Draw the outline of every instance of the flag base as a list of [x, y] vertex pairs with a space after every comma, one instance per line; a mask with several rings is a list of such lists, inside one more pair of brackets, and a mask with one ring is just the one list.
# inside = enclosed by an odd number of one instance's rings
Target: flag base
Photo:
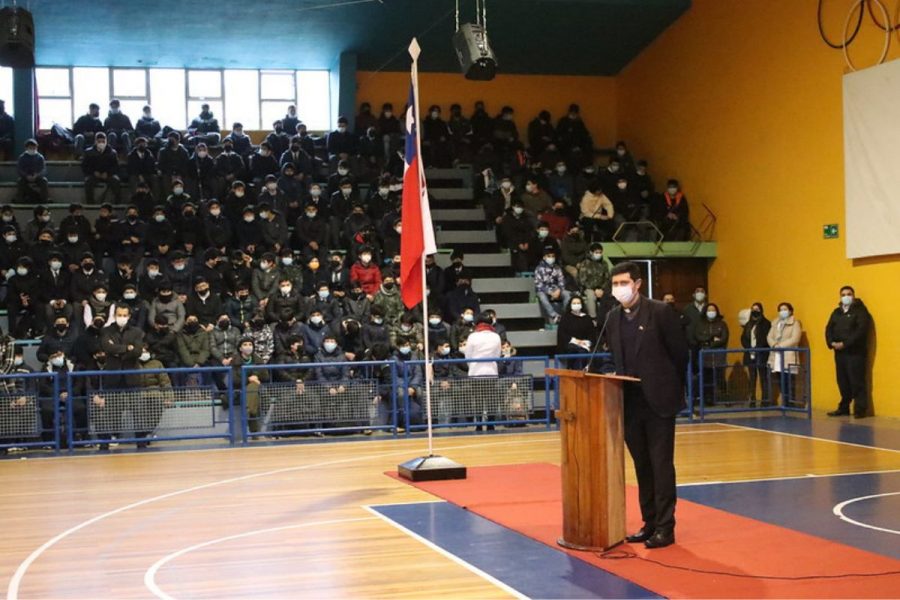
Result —
[[466, 479], [466, 467], [445, 457], [434, 455], [412, 459], [397, 466], [400, 477], [414, 482], [462, 479]]

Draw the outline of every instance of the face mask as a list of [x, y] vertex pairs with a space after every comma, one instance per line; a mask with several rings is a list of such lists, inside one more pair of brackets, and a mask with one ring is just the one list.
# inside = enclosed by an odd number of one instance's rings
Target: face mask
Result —
[[555, 257], [548, 257], [544, 259], [545, 263], [552, 266], [553, 265], [555, 264]]
[[401, 354], [406, 355], [410, 354], [411, 350], [412, 349], [408, 346], [403, 346], [399, 348], [399, 350]]
[[275, 182], [270, 182], [266, 184], [266, 188], [270, 191], [274, 191], [277, 190], [277, 183]]
[[166, 219], [165, 215], [161, 214], [156, 214], [158, 215], [154, 215], [154, 219], [157, 223], [161, 223], [165, 221]]
[[17, 275], [23, 277], [27, 275], [29, 271], [27, 268], [23, 267], [18, 267], [16, 270]]
[[430, 318], [429, 320], [429, 324], [434, 327], [436, 327], [440, 325], [442, 321], [440, 318]]
[[779, 317], [783, 320], [787, 320], [790, 316], [790, 311], [786, 309], [784, 309], [779, 311]]
[[222, 330], [226, 330], [229, 329], [230, 325], [230, 320], [228, 319], [222, 319], [217, 323], [218, 327]]
[[313, 198], [317, 198], [320, 197], [321, 193], [321, 189], [317, 188], [311, 188], [310, 193]]
[[617, 149], [617, 155], [621, 157], [625, 155], [626, 154], [626, 150], [621, 148], [619, 149]]
[[121, 329], [121, 327], [125, 327], [128, 323], [129, 319], [129, 317], [125, 317], [119, 316], [115, 318], [115, 322]]
[[506, 181], [501, 183], [501, 188], [504, 190], [511, 190], [512, 186], [511, 182]]
[[678, 190], [678, 188], [676, 187], [669, 187], [668, 186], [667, 191], [670, 196], [673, 196], [677, 194]]
[[638, 167], [636, 170], [636, 173], [640, 176], [644, 176], [646, 173], [646, 168], [642, 167]]
[[612, 293], [616, 300], [623, 304], [623, 305], [628, 304], [634, 299], [636, 293], [633, 286], [614, 286], [612, 289]]
[[761, 311], [757, 310], [752, 310], [751, 312], [751, 316], [752, 318], [757, 319], [761, 317]]
[[602, 253], [592, 253], [591, 255], [591, 259], [595, 261], [601, 261], [603, 257]]
[[187, 322], [184, 326], [184, 330], [189, 333], [193, 333], [197, 331], [199, 328], [199, 323], [195, 321]]
[[174, 188], [173, 189], [173, 193], [176, 195], [180, 195], [184, 192], [183, 187], [176, 187]]
[[402, 324], [401, 326], [401, 330], [405, 332], [408, 332], [412, 330], [413, 328], [411, 325], [407, 324]]
[[849, 306], [851, 305], [853, 301], [853, 297], [851, 296], [841, 296], [840, 300], [842, 305], [845, 306]]
[[293, 263], [293, 257], [289, 256], [287, 256], [280, 259], [282, 260], [282, 264], [286, 266], [291, 266]]
[[448, 346], [444, 346], [439, 349], [439, 353], [443, 356], [447, 356], [450, 352], [450, 348]]
[[211, 209], [209, 212], [211, 216], [216, 217], [220, 216], [221, 212], [221, 210], [219, 209]]
[[348, 174], [349, 170], [346, 168], [339, 168], [337, 171], [339, 175], [344, 176]]
[[390, 190], [389, 187], [379, 187], [378, 192], [380, 196], [385, 197], [388, 195]]
[[160, 293], [159, 296], [160, 301], [164, 303], [167, 303], [172, 300], [173, 296], [173, 293], [169, 292], [167, 293]]
[[184, 271], [184, 270], [186, 266], [184, 263], [179, 263], [181, 264], [177, 264], [173, 265], [174, 270], [179, 271]]
[[392, 116], [392, 112], [390, 111], [385, 111], [384, 113], [384, 117], [387, 118], [391, 118]]
[[290, 294], [291, 290], [292, 290], [292, 286], [288, 285], [284, 286], [281, 286], [280, 289], [282, 293], [286, 295]]
[[68, 328], [68, 325], [60, 323], [61, 324], [56, 324], [54, 327], [56, 331], [62, 334], [66, 332]]
[[618, 182], [617, 185], [618, 189], [623, 190], [625, 190], [627, 187], [627, 183], [625, 182]]
[[52, 366], [57, 367], [62, 367], [65, 361], [63, 357], [55, 357], [50, 360]]
[[151, 270], [147, 270], [147, 276], [151, 278], [154, 278], [159, 276], [160, 274], [159, 270], [155, 269]]
[[249, 215], [244, 217], [244, 221], [247, 223], [252, 223], [255, 219], [255, 217], [251, 215]]
[[515, 206], [517, 207], [513, 207], [513, 211], [515, 213], [513, 214], [520, 215], [524, 212], [524, 208], [520, 206]]
[[210, 294], [210, 290], [206, 289], [202, 291], [198, 291], [198, 295], [200, 298], [205, 300]]
[[24, 358], [21, 356], [16, 356], [14, 359], [14, 366], [20, 366], [25, 363], [24, 362]]
[[314, 315], [316, 316], [311, 316], [309, 319], [311, 323], [315, 325], [319, 325], [323, 323], [323, 318], [318, 315]]
[[330, 292], [327, 290], [320, 290], [318, 293], [318, 297], [323, 300], [326, 300], [329, 296]]
[[106, 148], [106, 144], [104, 143], [97, 143], [96, 146], [97, 151], [102, 153], [105, 149]]
[[399, 226], [394, 229], [397, 234], [400, 235], [402, 234], [402, 228], [403, 227]]
[[363, 264], [368, 264], [371, 260], [371, 255], [365, 254], [360, 256], [360, 259]]
[[62, 267], [62, 263], [59, 261], [52, 261], [51, 260], [50, 265], [51, 270], [55, 271], [59, 271]]
[[270, 267], [271, 266], [269, 262], [264, 261], [260, 263], [260, 267], [263, 271], [267, 271]]
[[[78, 242], [78, 236], [67, 236], [67, 241], [72, 244], [74, 244]], [[13, 241], [15, 241], [15, 236], [11, 236], [13, 237]]]
[[717, 318], [717, 312], [713, 311], [707, 311], [706, 315], [708, 319], [709, 320], [711, 321]]
[[12, 222], [13, 218], [13, 216], [8, 214], [4, 214], [2, 217], [2, 221], [6, 223], [8, 223]]
[[101, 302], [105, 301], [107, 294], [105, 293], [98, 293], [96, 294], [95, 295], [96, 299]]
[[197, 154], [199, 158], [204, 158], [208, 156], [208, 152], [206, 151], [198, 151]]
[[312, 219], [316, 217], [317, 215], [317, 211], [308, 211], [307, 210], [306, 215], [309, 219]]
[[701, 303], [705, 300], [706, 296], [707, 295], [703, 292], [697, 292], [694, 294], [694, 298], [696, 302]]
[[617, 165], [610, 165], [608, 168], [609, 172], [613, 173], [617, 173], [619, 170], [619, 166]]
[[15, 243], [17, 239], [17, 235], [9, 235], [4, 237], [7, 243], [11, 244]]
[[461, 316], [465, 322], [470, 323], [474, 321], [474, 315], [469, 313], [465, 313]]
[[82, 268], [85, 272], [89, 272], [93, 271], [94, 267], [94, 263], [84, 262], [86, 263], [82, 263]]
[[549, 233], [549, 231], [545, 230], [538, 230], [538, 236], [540, 239], [544, 239], [548, 237]]
[[574, 303], [571, 305], [571, 309], [574, 314], [580, 314], [582, 310], [582, 305], [579, 303]]
[[260, 217], [264, 219], [268, 219], [270, 215], [270, 212], [266, 211], [261, 211], [260, 213]]
[[383, 284], [384, 289], [389, 291], [393, 289], [395, 284], [392, 282], [387, 282]]
[[37, 154], [37, 150], [33, 149], [28, 149], [24, 152], [30, 156], [33, 156]]
[[379, 325], [380, 325], [383, 323], [383, 319], [380, 317], [376, 317], [372, 319], [374, 324]]
[[240, 351], [243, 356], [248, 357], [253, 353], [253, 346], [245, 345], [247, 346], [241, 346], [241, 347]]
[[352, 188], [341, 188], [342, 193], [345, 198], [350, 196], [352, 192]]
[[533, 193], [536, 191], [536, 187], [532, 185], [526, 185], [526, 191], [529, 193]]
[[151, 357], [150, 353], [146, 351], [141, 354], [139, 358], [141, 362], [147, 362], [149, 361]]
[[556, 166], [556, 171], [559, 175], [563, 175], [566, 171], [566, 167], [564, 166], [558, 166], [557, 168]]
[[135, 292], [125, 292], [122, 297], [126, 300], [132, 300], [136, 299], [136, 295], [137, 296]]
[[324, 342], [323, 346], [326, 352], [331, 353], [335, 351], [338, 345], [334, 342]]

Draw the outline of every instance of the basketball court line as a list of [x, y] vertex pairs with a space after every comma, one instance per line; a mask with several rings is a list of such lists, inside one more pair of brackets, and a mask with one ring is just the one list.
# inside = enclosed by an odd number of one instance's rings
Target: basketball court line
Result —
[[416, 533], [404, 526], [390, 519], [376, 511], [370, 506], [362, 506], [363, 509], [376, 516], [383, 521], [434, 551], [482, 578], [504, 591], [521, 600], [528, 600], [528, 597], [508, 585], [462, 559], [456, 555], [442, 548], [431, 541]]
[[832, 513], [842, 520], [848, 523], [859, 527], [896, 535], [900, 535], [900, 531], [892, 529], [879, 527], [861, 522], [846, 516], [842, 510], [847, 506], [862, 501], [877, 498], [900, 495], [900, 492], [890, 492], [877, 494], [848, 499], [834, 506]]
[[358, 517], [356, 518], [348, 518], [308, 522], [270, 528], [258, 529], [222, 537], [192, 545], [167, 555], [157, 561], [145, 572], [144, 583], [149, 591], [162, 600], [176, 600], [174, 597], [162, 590], [156, 582], [156, 576], [159, 570], [168, 563], [189, 553], [209, 546], [237, 539], [286, 530], [343, 523], [378, 520], [374, 517]]
[[695, 482], [679, 484], [677, 487], [691, 487], [717, 485], [737, 484], [742, 483], [765, 482], [797, 480], [816, 478], [823, 478], [859, 475], [887, 474], [900, 472], [900, 469], [889, 469], [885, 470], [863, 471], [841, 473], [809, 474], [792, 476], [770, 477], [743, 479]]
[[814, 440], [872, 450], [878, 450], [900, 454], [900, 450], [878, 446], [868, 445], [820, 437], [811, 435], [807, 435], [760, 428], [729, 423], [716, 423], [726, 427], [744, 430], [769, 433], [783, 436], [792, 437], [809, 440]]

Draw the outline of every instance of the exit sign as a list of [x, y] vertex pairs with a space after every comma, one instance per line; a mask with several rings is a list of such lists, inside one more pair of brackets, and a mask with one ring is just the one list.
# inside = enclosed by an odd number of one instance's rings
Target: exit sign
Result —
[[838, 224], [827, 224], [823, 226], [823, 235], [824, 239], [835, 239], [839, 237], [839, 228]]

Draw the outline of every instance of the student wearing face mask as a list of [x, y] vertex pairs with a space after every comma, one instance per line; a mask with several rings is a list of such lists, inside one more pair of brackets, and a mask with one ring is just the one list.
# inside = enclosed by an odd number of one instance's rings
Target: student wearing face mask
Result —
[[[106, 354], [106, 367], [111, 370], [126, 370], [139, 368], [139, 359], [143, 346], [143, 331], [129, 324], [131, 315], [130, 308], [124, 304], [115, 307], [112, 323], [101, 331], [100, 338], [101, 350]], [[110, 381], [112, 389], [117, 382], [120, 387], [134, 387], [134, 376], [124, 376], [115, 381]]]
[[384, 312], [386, 321], [389, 326], [397, 323], [404, 311], [404, 307], [395, 278], [389, 274], [383, 274], [383, 280], [381, 285], [373, 300], [373, 307], [380, 307]]
[[277, 322], [285, 311], [289, 311], [299, 319], [305, 320], [312, 304], [308, 299], [304, 298], [287, 275], [280, 274], [278, 278], [278, 286], [275, 292], [270, 295], [265, 306], [265, 311], [266, 317], [269, 322]]
[[441, 108], [437, 105], [432, 105], [422, 123], [422, 137], [421, 141], [423, 158], [426, 167], [450, 168], [452, 160], [450, 142], [451, 134], [446, 122], [441, 117]]
[[262, 231], [260, 227], [260, 220], [256, 213], [256, 208], [252, 204], [243, 208], [241, 212], [241, 217], [235, 227], [235, 234], [239, 248], [246, 252], [248, 255], [253, 256], [262, 251], [263, 242]]
[[145, 342], [147, 347], [155, 359], [159, 361], [167, 368], [174, 368], [180, 365], [178, 356], [176, 335], [171, 329], [165, 316], [161, 315], [157, 315], [156, 319], [150, 323], [145, 334]]
[[[794, 348], [799, 347], [803, 333], [801, 321], [795, 317], [792, 304], [785, 302], [778, 304], [778, 319], [773, 322], [767, 338], [769, 345], [773, 350], [769, 353], [768, 363], [769, 369], [773, 374], [773, 380], [781, 390], [782, 402], [784, 406], [788, 406], [797, 400], [796, 379], [801, 367], [799, 352], [787, 350], [776, 350], [782, 348]], [[775, 395], [773, 391], [772, 397], [774, 402]]]
[[176, 345], [182, 367], [191, 368], [198, 368], [206, 365], [210, 357], [210, 338], [207, 331], [205, 331], [197, 317], [190, 314], [186, 319], [182, 329], [177, 335]]
[[199, 115], [192, 120], [188, 128], [189, 140], [190, 145], [194, 146], [200, 143], [204, 143], [213, 146], [218, 145], [221, 139], [220, 127], [218, 122], [210, 108], [209, 104], [205, 103], [201, 105], [201, 111]]
[[274, 353], [274, 326], [266, 323], [264, 315], [257, 313], [251, 317], [244, 330], [244, 336], [251, 338], [254, 342], [254, 352], [266, 363], [270, 360]]
[[458, 348], [469, 336], [475, 330], [475, 311], [470, 308], [466, 308], [461, 312], [459, 317], [455, 319], [449, 330], [449, 342], [451, 347]]
[[120, 193], [120, 184], [118, 159], [116, 151], [109, 146], [105, 134], [99, 132], [95, 137], [94, 145], [85, 152], [81, 165], [84, 176], [85, 202], [90, 205], [94, 205], [94, 193], [96, 186], [103, 184], [106, 188], [104, 195], [111, 193], [113, 203], [117, 204], [121, 202]]
[[591, 241], [604, 241], [610, 239], [614, 232], [612, 228], [616, 212], [613, 204], [603, 192], [601, 183], [597, 180], [591, 180], [580, 202], [580, 222], [584, 228], [587, 239]]
[[38, 360], [43, 363], [47, 362], [51, 356], [61, 353], [66, 356], [70, 356], [74, 355], [75, 344], [78, 338], [79, 332], [77, 327], [72, 327], [68, 318], [64, 316], [59, 316], [53, 321], [42, 339], [36, 355]]
[[[271, 174], [265, 176], [263, 186], [259, 193], [257, 200], [257, 205], [261, 206], [267, 204], [277, 211], [284, 215], [286, 219], [290, 218], [289, 206], [287, 197], [278, 185], [278, 176]], [[296, 212], [294, 212], [294, 219], [296, 219]]]
[[[270, 146], [275, 157], [280, 157], [285, 152], [289, 145], [289, 136], [286, 132], [282, 120], [275, 120], [272, 125], [272, 130], [267, 135], [265, 140]], [[290, 133], [294, 133], [292, 129]]]
[[863, 301], [855, 296], [855, 291], [853, 287], [846, 285], [840, 289], [840, 303], [831, 314], [825, 330], [827, 346], [834, 351], [837, 380], [841, 398], [837, 409], [828, 413], [829, 416], [842, 416], [850, 414], [850, 403], [854, 404], [853, 416], [857, 418], [867, 418], [869, 405], [866, 375], [868, 349], [868, 338], [871, 326], [871, 317]]
[[188, 318], [193, 317], [197, 318], [202, 329], [207, 332], [211, 331], [214, 326], [218, 317], [223, 311], [222, 303], [219, 295], [213, 293], [209, 282], [204, 277], [196, 277], [193, 282], [193, 293], [189, 295], [187, 303], [185, 307]]
[[216, 175], [215, 170], [215, 160], [210, 156], [208, 147], [206, 143], [200, 142], [195, 147], [194, 152], [190, 158], [190, 165], [189, 172], [186, 178], [187, 185], [191, 195], [198, 200], [207, 200], [216, 194], [215, 179]]
[[373, 298], [380, 288], [382, 284], [382, 279], [380, 270], [373, 260], [373, 249], [369, 246], [364, 246], [359, 250], [358, 259], [351, 268], [350, 275], [351, 285], [355, 284], [359, 286], [368, 297]]
[[328, 155], [332, 165], [336, 164], [338, 160], [347, 160], [356, 155], [356, 137], [349, 131], [348, 120], [345, 116], [339, 116], [337, 123], [337, 128], [328, 134], [326, 144]]
[[556, 130], [561, 150], [567, 155], [577, 151], [587, 156], [591, 155], [593, 151], [593, 145], [591, 137], [581, 117], [579, 105], [574, 103], [570, 105], [566, 115], [559, 119]]
[[244, 158], [245, 163], [252, 151], [252, 141], [249, 136], [245, 133], [242, 123], [238, 122], [234, 122], [232, 126], [232, 130], [223, 140], [223, 145], [231, 144], [235, 153]]
[[543, 255], [543, 259], [534, 272], [535, 289], [546, 323], [550, 325], [558, 324], [561, 317], [558, 310], [554, 305], [568, 306], [570, 298], [570, 293], [565, 286], [565, 277], [562, 269], [556, 262], [556, 252], [548, 251]]
[[152, 114], [152, 108], [148, 105], [144, 105], [142, 109], [142, 115], [135, 123], [135, 134], [145, 138], [151, 144], [151, 148], [155, 150], [158, 149], [162, 135], [162, 129], [159, 121], [154, 118]]
[[[260, 353], [258, 343], [251, 337], [244, 336], [239, 342], [238, 349], [232, 356], [230, 363], [232, 367], [232, 377], [234, 384], [235, 397], [236, 403], [240, 403], [243, 366], [261, 366], [267, 364], [268, 360]], [[248, 427], [251, 432], [256, 432], [260, 430], [260, 398], [259, 394], [260, 386], [270, 381], [270, 374], [269, 369], [251, 369], [246, 378], [246, 385], [245, 394], [248, 419]]]
[[689, 240], [691, 233], [689, 217], [689, 208], [688, 201], [677, 179], [669, 179], [664, 193], [658, 196], [655, 210], [652, 210], [653, 218], [659, 228], [663, 232], [665, 241], [680, 241]]
[[749, 350], [743, 354], [743, 364], [748, 370], [750, 391], [748, 401], [752, 407], [757, 403], [757, 379], [761, 385], [762, 399], [761, 404], [765, 406], [773, 404], [770, 396], [769, 379], [767, 368], [769, 352], [762, 349], [769, 349], [767, 338], [771, 327], [771, 322], [765, 316], [763, 306], [760, 302], [754, 302], [751, 306], [749, 318], [742, 330], [741, 341], [742, 347]]
[[137, 285], [133, 283], [126, 283], [121, 292], [116, 298], [115, 306], [123, 305], [127, 305], [131, 312], [130, 325], [146, 331], [149, 308], [148, 303], [139, 296]]
[[254, 189], [261, 192], [265, 183], [267, 176], [272, 175], [277, 177], [279, 170], [278, 159], [273, 155], [272, 150], [268, 143], [262, 142], [259, 146], [257, 152], [250, 155], [248, 166], [249, 176]]
[[7, 300], [9, 332], [18, 339], [29, 339], [39, 336], [38, 327], [40, 323], [38, 311], [40, 280], [36, 272], [34, 263], [30, 257], [23, 256], [15, 262], [14, 268], [10, 269], [13, 273], [7, 281]]
[[314, 256], [324, 259], [326, 255], [327, 242], [329, 234], [329, 223], [319, 215], [319, 207], [313, 203], [307, 203], [301, 216], [295, 222], [293, 234], [293, 246], [300, 250], [304, 259], [308, 260]]
[[385, 320], [384, 310], [378, 306], [372, 306], [370, 313], [370, 319], [363, 325], [362, 332], [362, 341], [366, 348], [373, 348], [375, 344], [382, 344], [389, 349], [390, 345], [390, 332]]
[[38, 145], [35, 139], [27, 139], [24, 145], [24, 152], [17, 158], [17, 172], [19, 176], [18, 185], [18, 194], [20, 202], [31, 204], [46, 203], [48, 198], [48, 182], [46, 177], [45, 162], [43, 155], [38, 150]]
[[301, 214], [304, 197], [306, 190], [306, 185], [301, 173], [298, 177], [295, 166], [291, 163], [287, 163], [281, 166], [281, 172], [277, 179], [276, 184], [278, 192], [283, 196], [286, 206], [285, 213], [289, 222], [295, 221]]
[[235, 182], [242, 181], [245, 176], [246, 165], [243, 157], [235, 151], [234, 142], [226, 138], [223, 144], [223, 151], [215, 158], [215, 174], [216, 178], [215, 189], [217, 197], [221, 198], [227, 191], [234, 190]]
[[[140, 397], [132, 400], [133, 413], [135, 422], [135, 438], [149, 438], [158, 425], [165, 408], [173, 406], [172, 382], [168, 374], [163, 371], [164, 364], [153, 355], [149, 345], [145, 343], [142, 347], [139, 362], [142, 373], [138, 376], [139, 386], [142, 390]], [[145, 440], [137, 443], [137, 448], [149, 447], [150, 442]]]
[[[597, 336], [597, 329], [593, 321], [586, 311], [585, 303], [580, 296], [573, 296], [569, 301], [560, 320], [557, 332], [557, 354], [569, 354], [588, 355], [593, 351]], [[567, 359], [566, 363], [570, 369], [582, 369], [587, 363], [587, 358], [578, 358], [576, 359]]]
[[276, 260], [276, 254], [267, 251], [261, 258], [252, 274], [251, 281], [251, 290], [254, 297], [259, 301], [260, 305], [264, 308], [270, 296], [278, 291], [278, 281], [280, 274], [277, 268]]
[[390, 332], [390, 343], [392, 348], [399, 348], [401, 340], [409, 341], [414, 351], [423, 351], [424, 347], [424, 340], [423, 327], [421, 323], [416, 322], [416, 318], [412, 312], [406, 311], [401, 317], [398, 323], [391, 327]]
[[511, 262], [512, 267], [518, 274], [532, 270], [536, 261], [535, 252], [539, 253], [538, 247], [539, 243], [535, 233], [536, 219], [532, 213], [527, 212], [521, 199], [513, 199], [512, 204], [500, 221], [500, 228], [502, 236], [510, 252]]
[[290, 233], [284, 213], [283, 213], [268, 202], [264, 202], [259, 205], [259, 228], [262, 240], [262, 247], [274, 253], [280, 252], [282, 248], [286, 247], [290, 238]]
[[611, 311], [607, 323], [607, 338], [617, 374], [637, 377], [641, 382], [625, 382], [624, 387], [624, 419], [625, 441], [634, 462], [639, 488], [639, 502], [644, 527], [625, 538], [627, 543], [642, 543], [651, 550], [675, 543], [675, 520], [676, 484], [674, 462], [675, 417], [684, 406], [684, 387], [688, 353], [687, 344], [676, 314], [664, 303], [648, 299], [641, 295], [642, 277], [638, 264], [626, 262], [616, 265], [612, 272], [612, 293], [621, 305]]
[[126, 155], [131, 151], [134, 135], [134, 128], [130, 119], [121, 109], [120, 101], [114, 97], [109, 103], [109, 111], [104, 123], [103, 127], [107, 134], [109, 140], [109, 144], [114, 148], [121, 151]]
[[83, 318], [84, 326], [88, 326], [93, 322], [94, 318], [102, 318], [108, 326], [113, 322], [113, 311], [115, 307], [111, 299], [108, 295], [108, 285], [104, 283], [100, 283], [95, 285], [90, 296], [86, 300], [83, 305]]
[[[694, 324], [693, 339], [697, 342], [699, 350], [708, 349], [723, 349], [727, 348], [729, 336], [729, 329], [717, 305], [713, 303], [707, 303], [704, 318]], [[727, 356], [723, 353], [704, 354], [700, 366], [703, 370], [704, 376], [704, 396], [706, 405], [711, 406], [724, 399], [725, 389], [725, 369], [728, 363]]]
[[155, 323], [159, 316], [163, 318], [174, 333], [180, 332], [183, 326], [185, 319], [185, 309], [184, 305], [175, 294], [172, 284], [165, 279], [159, 286], [157, 294], [150, 303], [150, 308], [148, 314], [148, 319]]

